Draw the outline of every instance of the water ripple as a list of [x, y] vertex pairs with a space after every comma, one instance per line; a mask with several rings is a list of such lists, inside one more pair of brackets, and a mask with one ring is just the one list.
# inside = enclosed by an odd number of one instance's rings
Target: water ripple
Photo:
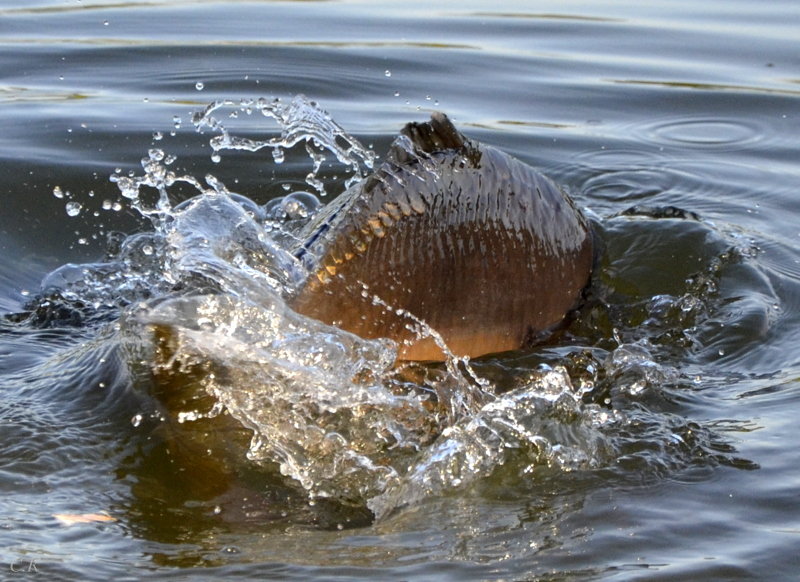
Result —
[[679, 146], [683, 148], [710, 149], [731, 151], [749, 147], [763, 139], [766, 132], [761, 125], [751, 120], [746, 121], [728, 118], [700, 117], [699, 118], [659, 120], [633, 126], [633, 135], [644, 143], [667, 146]]

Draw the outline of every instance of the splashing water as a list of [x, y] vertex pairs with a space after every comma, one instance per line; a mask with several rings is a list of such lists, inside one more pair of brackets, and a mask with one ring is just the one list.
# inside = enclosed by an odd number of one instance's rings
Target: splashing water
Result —
[[[389, 340], [366, 340], [292, 312], [284, 300], [309, 276], [306, 267], [290, 251], [298, 232], [323, 207], [317, 195], [295, 191], [262, 205], [230, 191], [210, 173], [202, 181], [172, 169], [175, 158], [154, 147], [142, 161], [142, 176], [114, 174], [111, 179], [131, 206], [152, 223], [153, 230], [124, 238], [102, 263], [64, 266], [50, 274], [43, 283], [44, 292], [80, 309], [101, 310], [120, 320], [119, 342], [133, 368], [144, 369], [145, 385], [152, 381], [189, 395], [166, 406], [158, 419], [175, 418], [176, 427], [228, 415], [247, 431], [248, 445], [234, 462], [273, 465], [309, 496], [369, 507], [378, 518], [430, 496], [469, 486], [505, 465], [513, 465], [522, 478], [538, 465], [569, 471], [594, 469], [610, 465], [627, 448], [628, 427], [644, 425], [621, 411], [627, 401], [663, 384], [681, 382], [681, 374], [655, 362], [645, 342], [618, 344], [614, 349], [569, 352], [567, 361], [584, 359], [577, 372], [557, 362], [528, 368], [509, 382], [491, 382], [477, 373], [468, 359], [448, 358], [443, 367], [395, 366], [396, 346]], [[223, 150], [272, 151], [275, 164], [281, 164], [285, 151], [303, 142], [313, 166], [305, 180], [320, 196], [326, 192], [318, 174], [328, 151], [353, 174], [343, 186], [354, 189], [373, 165], [374, 154], [349, 135], [314, 103], [300, 95], [287, 104], [279, 100], [218, 101], [193, 116], [195, 128], [219, 133], [211, 139], [214, 162]], [[278, 123], [280, 136], [261, 140], [234, 136], [218, 118], [226, 108], [247, 115], [256, 112]], [[648, 424], [649, 438], [666, 444], [680, 442], [691, 458], [712, 438], [680, 439], [680, 425], [673, 421]], [[198, 195], [173, 206], [170, 192], [176, 185], [189, 185]], [[450, 353], [436, 332], [417, 319], [418, 332], [436, 339], [446, 355]], [[212, 397], [216, 404], [210, 410], [198, 408], [195, 393]], [[154, 329], [167, 334], [169, 351], [160, 351]], [[142, 194], [150, 188], [159, 194], [152, 206]], [[137, 427], [143, 415], [131, 413]], [[436, 171], [422, 163], [422, 171]]]
[[239, 103], [239, 110], [249, 115], [255, 111], [278, 122], [281, 129], [280, 137], [263, 140], [258, 140], [232, 135], [214, 113], [224, 107], [236, 106], [233, 101], [218, 101], [210, 104], [205, 110], [194, 115], [192, 121], [199, 131], [206, 126], [222, 134], [212, 138], [210, 144], [216, 155], [223, 150], [242, 150], [254, 152], [271, 147], [274, 161], [279, 164], [283, 162], [285, 150], [303, 141], [307, 152], [313, 162], [313, 168], [306, 178], [307, 183], [316, 189], [321, 195], [325, 195], [324, 184], [316, 177], [325, 159], [324, 150], [333, 153], [339, 162], [350, 167], [354, 174], [345, 184], [346, 189], [362, 178], [362, 169], [372, 169], [375, 157], [374, 153], [366, 149], [331, 118], [329, 114], [301, 95], [286, 105], [279, 99], [246, 100]]

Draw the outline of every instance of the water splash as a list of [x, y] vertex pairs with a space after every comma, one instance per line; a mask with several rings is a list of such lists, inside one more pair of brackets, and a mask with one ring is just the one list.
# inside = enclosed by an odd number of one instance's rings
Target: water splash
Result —
[[595, 406], [585, 406], [564, 368], [545, 368], [536, 373], [530, 382], [485, 405], [475, 415], [466, 415], [442, 431], [441, 438], [423, 452], [410, 468], [403, 480], [393, 483], [380, 494], [369, 500], [369, 508], [380, 518], [400, 507], [412, 505], [426, 497], [466, 486], [490, 475], [499, 467], [513, 460], [521, 473], [528, 473], [537, 465], [556, 466], [565, 471], [596, 467], [610, 458], [610, 443], [599, 428], [618, 420], [618, 413], [609, 414]]
[[[196, 113], [191, 120], [198, 130], [208, 128], [221, 133], [209, 141], [215, 155], [224, 150], [243, 150], [253, 152], [266, 148], [271, 148], [274, 161], [278, 164], [283, 162], [286, 151], [302, 141], [314, 167], [306, 177], [306, 182], [321, 195], [326, 195], [324, 183], [317, 176], [326, 158], [324, 151], [332, 153], [340, 163], [349, 167], [353, 174], [345, 183], [345, 189], [362, 179], [364, 171], [372, 169], [375, 157], [375, 153], [365, 148], [332, 119], [330, 115], [304, 96], [298, 95], [287, 104], [277, 98], [271, 99], [243, 100], [237, 103], [230, 100], [217, 101], [210, 104], [201, 112]], [[262, 140], [233, 135], [219, 118], [219, 112], [233, 107], [248, 115], [257, 112], [276, 121], [280, 128], [280, 136]]]
[[[287, 104], [279, 100], [217, 101], [191, 118], [198, 131], [211, 130], [214, 157], [227, 150], [272, 151], [270, 163], [280, 164], [287, 150], [304, 146], [312, 167], [305, 180], [317, 193], [294, 191], [261, 205], [232, 191], [210, 172], [202, 180], [174, 169], [175, 157], [156, 147], [141, 159], [142, 175], [116, 173], [111, 177], [127, 204], [150, 222], [152, 229], [114, 241], [104, 262], [60, 267], [43, 281], [43, 294], [79, 309], [107, 310], [119, 317], [118, 340], [132, 368], [145, 368], [145, 386], [161, 382], [180, 397], [154, 418], [188, 429], [201, 421], [229, 416], [247, 433], [247, 443], [233, 463], [275, 467], [311, 499], [327, 498], [351, 505], [367, 506], [381, 518], [430, 496], [468, 487], [503, 467], [512, 467], [524, 479], [542, 465], [565, 471], [592, 471], [613, 466], [622, 458], [636, 457], [646, 466], [687, 463], [713, 447], [713, 438], [696, 438], [704, 432], [674, 417], [642, 411], [641, 402], [668, 386], [687, 381], [680, 371], [658, 362], [657, 347], [636, 333], [640, 322], [596, 340], [588, 354], [526, 368], [510, 382], [486, 379], [470, 359], [453, 357], [436, 330], [407, 313], [417, 333], [434, 339], [448, 357], [443, 366], [395, 365], [397, 346], [388, 340], [369, 341], [295, 313], [284, 302], [309, 274], [308, 266], [290, 252], [304, 226], [323, 208], [324, 183], [317, 177], [329, 152], [350, 174], [343, 187], [355, 187], [374, 163], [374, 154], [346, 132], [313, 102], [300, 95]], [[645, 299], [647, 318], [642, 328], [681, 335], [713, 308], [706, 305], [725, 262], [715, 260], [682, 294], [655, 294]], [[257, 113], [276, 122], [280, 135], [263, 139], [236, 136], [220, 118], [226, 110], [230, 119]], [[638, 437], [662, 455], [638, 456], [630, 450]], [[154, 329], [169, 336], [170, 353], [159, 352]], [[176, 205], [174, 189], [187, 186], [197, 194]], [[209, 410], [197, 408], [197, 395], [210, 396], [216, 404]], [[134, 411], [135, 427], [146, 430], [145, 411]], [[419, 173], [436, 172], [431, 161], [421, 160]], [[154, 189], [158, 195], [154, 203], [144, 194]], [[401, 136], [395, 146], [408, 146]]]
[[[455, 358], [437, 332], [412, 314], [407, 314], [417, 333], [434, 339], [448, 357], [441, 368], [432, 369], [411, 365], [395, 368], [396, 346], [390, 341], [367, 341], [292, 312], [283, 300], [309, 275], [304, 265], [286, 250], [295, 246], [294, 238], [322, 207], [316, 195], [295, 191], [260, 206], [231, 192], [211, 174], [205, 177], [205, 186], [193, 177], [172, 172], [165, 152], [152, 149], [142, 161], [143, 175], [113, 177], [124, 197], [153, 223], [158, 240], [149, 239], [151, 266], [162, 287], [156, 297], [127, 310], [123, 332], [133, 346], [155, 326], [169, 330], [173, 351], [154, 367], [172, 386], [174, 370], [188, 370], [202, 361], [206, 373], [194, 387], [187, 372], [183, 387], [212, 395], [231, 416], [252, 432], [246, 458], [255, 463], [274, 463], [312, 498], [332, 498], [349, 504], [369, 504], [376, 515], [384, 515], [425, 495], [438, 494], [483, 478], [508, 460], [510, 450], [527, 458], [529, 462], [588, 467], [600, 460], [593, 412], [584, 411], [580, 390], [575, 390], [563, 369], [544, 371], [515, 391], [498, 396], [497, 387], [474, 371], [468, 358]], [[192, 118], [197, 129], [209, 128], [220, 134], [210, 139], [214, 151], [271, 149], [277, 156], [298, 143], [331, 152], [354, 172], [346, 187], [372, 165], [372, 156], [311, 102], [301, 97], [288, 104], [263, 100], [239, 104], [239, 111], [258, 112], [279, 122], [281, 136], [260, 141], [234, 136], [219, 119], [220, 110], [237, 106], [231, 102], [215, 102]], [[196, 188], [198, 195], [175, 207], [169, 203], [169, 188], [180, 182]], [[185, 426], [207, 415], [186, 398], [187, 408], [167, 411]], [[568, 444], [547, 424], [577, 423]], [[160, 194], [155, 206], [145, 208], [141, 192], [154, 187]], [[424, 159], [418, 171], [436, 176], [432, 163]], [[321, 159], [312, 154], [312, 175], [320, 169]], [[129, 349], [137, 361], [143, 358], [136, 344]]]

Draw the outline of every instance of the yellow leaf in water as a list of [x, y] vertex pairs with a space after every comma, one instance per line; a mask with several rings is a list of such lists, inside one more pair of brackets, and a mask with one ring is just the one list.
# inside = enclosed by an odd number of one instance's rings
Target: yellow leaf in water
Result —
[[113, 522], [117, 519], [105, 514], [95, 513], [88, 513], [84, 514], [53, 514], [54, 519], [55, 518], [64, 525], [68, 526], [80, 523], [109, 522]]

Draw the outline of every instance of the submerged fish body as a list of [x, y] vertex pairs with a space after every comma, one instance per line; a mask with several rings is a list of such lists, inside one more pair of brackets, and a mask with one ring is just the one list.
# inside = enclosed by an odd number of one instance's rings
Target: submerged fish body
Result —
[[289, 303], [296, 311], [366, 338], [389, 337], [400, 343], [399, 358], [407, 360], [442, 360], [445, 356], [442, 341], [454, 355], [471, 357], [521, 348], [557, 327], [578, 303], [591, 274], [593, 260], [592, 237], [588, 222], [572, 201], [554, 182], [507, 154], [462, 136], [444, 114], [435, 113], [429, 122], [408, 124], [394, 143], [384, 163], [375, 173], [337, 198], [307, 226], [294, 253], [309, 266], [312, 273]]

